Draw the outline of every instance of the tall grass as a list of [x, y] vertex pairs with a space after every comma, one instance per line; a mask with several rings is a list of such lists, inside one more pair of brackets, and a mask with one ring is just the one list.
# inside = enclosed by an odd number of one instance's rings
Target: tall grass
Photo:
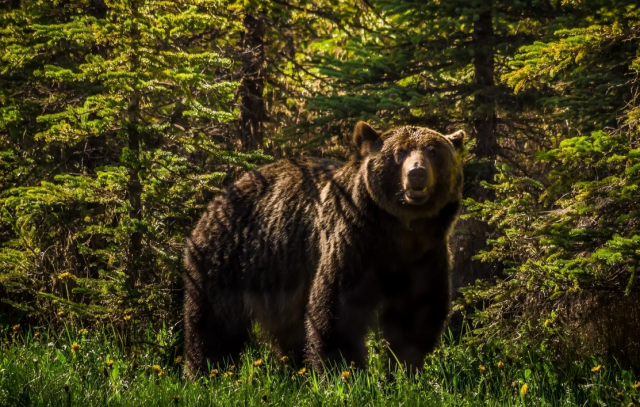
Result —
[[621, 369], [616, 363], [602, 363], [596, 360], [562, 364], [544, 347], [531, 348], [525, 344], [496, 343], [477, 345], [464, 344], [448, 335], [439, 349], [427, 359], [425, 367], [418, 373], [390, 369], [384, 342], [370, 338], [371, 353], [368, 370], [351, 369], [345, 363], [324, 377], [318, 376], [310, 367], [276, 359], [265, 345], [258, 344], [248, 348], [241, 358], [191, 381], [186, 377], [175, 333], [167, 327], [154, 331], [150, 326], [142, 330], [143, 335], [128, 335], [125, 327], [109, 326], [87, 330], [69, 325], [61, 332], [10, 326], [0, 333], [3, 340], [0, 356], [0, 406], [145, 406], [149, 405], [256, 406], [272, 405], [295, 406], [578, 406], [607, 405], [628, 406], [640, 400], [640, 387], [633, 372]]

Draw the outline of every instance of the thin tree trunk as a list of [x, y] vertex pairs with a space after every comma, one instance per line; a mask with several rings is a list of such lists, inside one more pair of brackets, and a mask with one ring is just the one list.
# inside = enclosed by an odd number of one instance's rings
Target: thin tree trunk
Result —
[[[127, 127], [129, 158], [132, 161], [128, 172], [129, 178], [127, 186], [128, 197], [131, 208], [130, 213], [130, 217], [138, 227], [139, 222], [142, 218], [142, 206], [141, 199], [142, 187], [139, 176], [140, 133], [138, 129], [139, 114], [140, 92], [136, 89], [130, 97], [127, 112], [127, 117], [128, 123]], [[139, 231], [135, 231], [131, 234], [127, 265], [127, 272], [130, 288], [134, 288], [141, 278], [139, 267], [141, 255], [141, 248], [142, 236]], [[138, 13], [135, 2], [132, 6], [132, 15], [133, 21], [131, 27], [132, 48], [131, 59], [131, 66], [132, 72], [137, 73], [139, 69], [140, 60], [139, 62], [138, 48], [139, 32], [135, 19]]]
[[265, 110], [263, 97], [264, 81], [264, 22], [259, 16], [245, 15], [244, 24], [245, 29], [242, 40], [243, 54], [243, 77], [241, 87], [241, 110], [240, 119], [241, 141], [243, 150], [248, 151], [262, 147], [263, 143], [262, 123], [265, 117]]

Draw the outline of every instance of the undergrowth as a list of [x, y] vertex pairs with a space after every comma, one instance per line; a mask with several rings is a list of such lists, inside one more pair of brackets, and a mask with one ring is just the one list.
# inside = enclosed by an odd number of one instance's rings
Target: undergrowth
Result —
[[166, 327], [156, 330], [149, 326], [135, 341], [127, 333], [127, 326], [106, 325], [99, 329], [67, 325], [63, 332], [20, 326], [9, 327], [1, 331], [2, 345], [0, 360], [0, 406], [129, 406], [152, 405], [253, 406], [275, 405], [292, 406], [450, 406], [565, 406], [634, 406], [640, 401], [640, 386], [637, 375], [618, 366], [615, 362], [605, 363], [594, 359], [562, 364], [544, 345], [533, 348], [525, 343], [509, 344], [499, 342], [480, 345], [465, 344], [462, 339], [449, 334], [435, 353], [428, 357], [424, 368], [417, 373], [391, 369], [384, 342], [371, 337], [368, 343], [371, 351], [368, 370], [351, 369], [346, 363], [334, 369], [325, 377], [318, 376], [309, 366], [275, 358], [266, 345], [258, 343], [248, 348], [240, 359], [210, 370], [193, 381], [187, 377], [178, 341], [179, 334]]

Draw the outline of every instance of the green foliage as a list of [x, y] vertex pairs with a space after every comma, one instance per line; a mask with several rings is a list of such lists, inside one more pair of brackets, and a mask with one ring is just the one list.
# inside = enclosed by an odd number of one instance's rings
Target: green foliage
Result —
[[322, 379], [310, 368], [277, 360], [267, 347], [247, 348], [241, 360], [192, 381], [185, 377], [181, 355], [175, 351], [175, 332], [167, 328], [156, 330], [146, 327], [146, 341], [124, 348], [121, 342], [136, 325], [132, 320], [121, 326], [107, 326], [89, 330], [69, 324], [60, 336], [45, 330], [24, 331], [19, 327], [4, 332], [0, 365], [0, 405], [125, 405], [245, 405], [258, 406], [266, 404], [303, 406], [314, 405], [386, 406], [391, 405], [487, 406], [524, 405], [556, 406], [561, 405], [627, 405], [640, 399], [637, 375], [614, 364], [606, 365], [594, 359], [558, 366], [552, 353], [544, 347], [506, 347], [498, 342], [490, 342], [482, 346], [459, 345], [451, 338], [428, 360], [420, 374], [412, 374], [401, 369], [391, 372], [387, 366], [370, 366], [368, 370], [351, 369], [346, 364]]
[[2, 12], [2, 73], [0, 144], [3, 148], [0, 242], [0, 282], [9, 296], [3, 300], [42, 318], [72, 314], [85, 318], [114, 318], [133, 313], [171, 321], [177, 317], [176, 289], [180, 278], [180, 254], [184, 239], [213, 193], [217, 192], [229, 168], [251, 169], [256, 161], [268, 159], [262, 152], [238, 153], [223, 136], [238, 113], [231, 107], [237, 82], [221, 79], [221, 73], [232, 71], [235, 62], [218, 54], [215, 43], [201, 40], [213, 30], [238, 31], [237, 23], [227, 21], [223, 2], [186, 0], [173, 2], [78, 1], [63, 7], [47, 3], [25, 1], [20, 8]]

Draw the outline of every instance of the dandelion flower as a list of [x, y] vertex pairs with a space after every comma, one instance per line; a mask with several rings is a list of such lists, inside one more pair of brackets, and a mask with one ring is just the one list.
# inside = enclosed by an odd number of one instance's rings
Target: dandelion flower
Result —
[[242, 384], [242, 380], [241, 379], [237, 379], [239, 380], [236, 380], [235, 384], [238, 385]]
[[289, 357], [285, 355], [280, 358], [280, 361], [285, 364], [288, 363], [289, 359]]
[[602, 366], [600, 365], [597, 366], [592, 368], [591, 371], [593, 372], [597, 372], [601, 370]]
[[76, 279], [76, 276], [68, 272], [65, 272], [58, 274], [57, 278], [60, 280], [69, 279], [67, 278]]
[[108, 360], [107, 359], [106, 364], [109, 368], [112, 367], [113, 363], [114, 363], [113, 360]]
[[547, 319], [544, 323], [545, 327], [549, 327], [554, 323], [551, 320]]
[[344, 371], [341, 373], [341, 377], [343, 379], [341, 380], [348, 381], [350, 376], [350, 372], [348, 371]]
[[640, 389], [640, 382], [638, 382], [634, 384], [631, 386], [635, 389]]
[[480, 372], [483, 373], [487, 370], [486, 369], [483, 365], [480, 365], [479, 368]]
[[233, 371], [235, 369], [235, 365], [231, 365], [230, 367], [229, 365], [229, 371]]
[[13, 331], [18, 331], [20, 327], [20, 326], [21, 325], [17, 324], [12, 327]]
[[71, 349], [72, 353], [76, 354], [81, 348], [81, 346], [76, 342], [75, 342], [71, 345]]
[[129, 321], [131, 320], [131, 316], [130, 315], [126, 315], [123, 317], [124, 321]]
[[35, 338], [39, 337], [40, 333], [39, 332], [35, 332], [34, 335]]
[[497, 367], [502, 370], [503, 368], [504, 370], [504, 363], [501, 361], [500, 361], [497, 363]]
[[297, 374], [301, 376], [305, 374], [306, 372], [306, 368], [305, 367], [301, 368], [297, 373], [299, 373]]
[[59, 311], [57, 314], [59, 317], [64, 315], [64, 312], [63, 311]]
[[212, 369], [210, 373], [210, 378], [213, 378], [217, 376], [219, 372], [218, 369]]
[[88, 330], [83, 328], [84, 329], [80, 329], [78, 332], [79, 335], [86, 335], [88, 332]]
[[182, 364], [183, 360], [182, 356], [177, 356], [179, 357], [176, 357], [174, 361], [175, 361], [176, 364]]
[[263, 359], [261, 358], [254, 361], [253, 365], [256, 367], [261, 367], [263, 364]]
[[163, 372], [161, 366], [156, 364], [152, 366], [153, 371], [159, 376], [162, 376]]
[[528, 384], [526, 383], [524, 383], [520, 390], [520, 394], [523, 399], [526, 395], [528, 391]]

